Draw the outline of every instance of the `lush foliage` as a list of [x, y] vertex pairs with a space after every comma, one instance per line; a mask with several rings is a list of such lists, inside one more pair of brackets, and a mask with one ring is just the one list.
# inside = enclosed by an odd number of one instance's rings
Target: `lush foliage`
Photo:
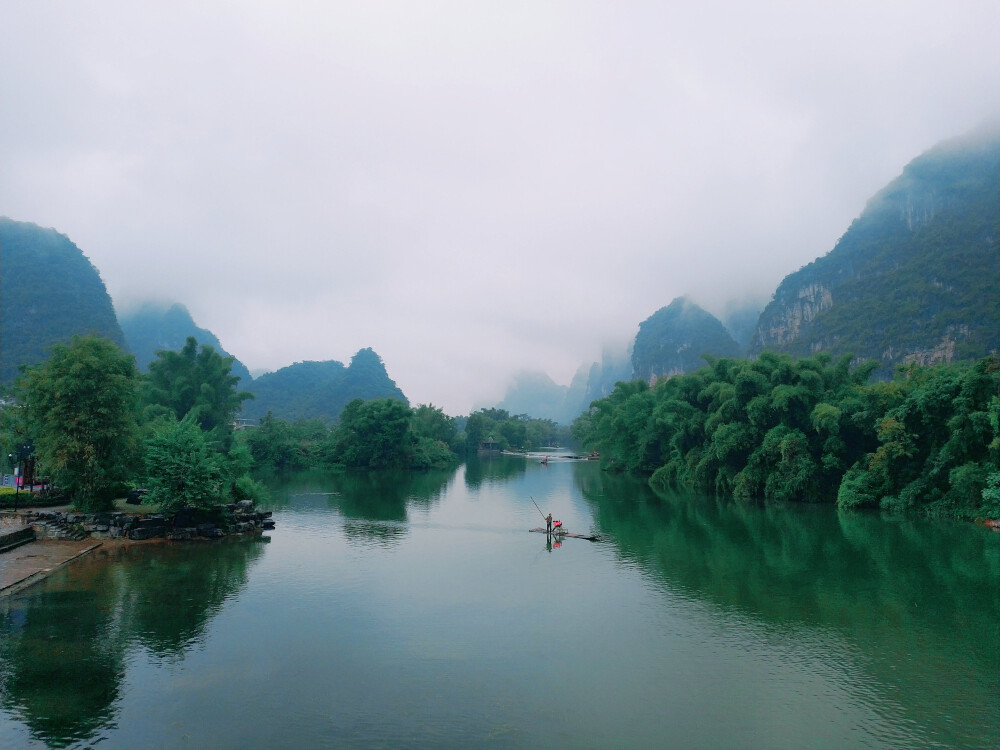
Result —
[[[240, 430], [237, 441], [249, 451], [256, 472], [271, 473], [309, 469], [427, 469], [453, 467], [467, 450], [476, 451], [482, 443], [491, 440], [496, 448], [530, 448], [567, 443], [570, 439], [569, 428], [559, 426], [550, 420], [533, 419], [523, 415], [512, 416], [502, 409], [483, 409], [463, 419], [450, 417], [434, 405], [420, 405], [412, 408], [397, 399], [378, 398], [365, 401], [356, 398], [343, 409], [338, 424], [330, 426], [319, 420], [282, 421], [269, 414], [261, 420], [258, 427]], [[458, 430], [464, 421], [465, 432]]]
[[995, 475], [1000, 464], [1000, 439], [997, 425], [998, 395], [996, 359], [980, 361], [969, 367], [910, 368], [906, 374], [905, 387], [889, 409], [875, 423], [879, 446], [849, 469], [838, 491], [838, 504], [847, 507], [862, 505], [906, 509], [922, 508], [932, 513], [1000, 517], [1000, 507], [995, 496], [989, 494], [988, 480]]
[[330, 427], [320, 420], [302, 420], [292, 423], [281, 420], [269, 413], [259, 421], [258, 426], [239, 431], [236, 436], [238, 444], [245, 446], [251, 455], [255, 472], [276, 473], [297, 471], [321, 466], [328, 462], [331, 450]]
[[230, 375], [231, 358], [220, 357], [210, 346], [198, 350], [193, 337], [180, 352], [160, 352], [149, 376], [140, 376], [131, 357], [105, 338], [76, 336], [69, 345], [56, 345], [52, 355], [45, 363], [28, 369], [18, 382], [17, 402], [25, 408], [10, 405], [2, 410], [5, 443], [30, 452], [33, 441], [37, 473], [48, 477], [84, 511], [110, 508], [114, 497], [124, 495], [130, 484], [147, 486], [147, 500], [170, 512], [183, 506], [206, 507], [227, 499], [259, 499], [264, 489], [247, 476], [254, 458], [243, 445], [231, 449], [232, 419], [246, 395], [236, 391], [237, 378]]
[[335, 456], [348, 467], [376, 469], [401, 468], [405, 466], [409, 457], [412, 442], [409, 438], [411, 408], [401, 401], [386, 398], [367, 401], [355, 398], [342, 411], [335, 439]]
[[243, 401], [252, 398], [251, 394], [235, 390], [240, 379], [231, 373], [233, 358], [220, 356], [211, 346], [201, 346], [200, 351], [195, 337], [189, 337], [181, 351], [160, 350], [156, 359], [150, 363], [148, 376], [144, 379], [143, 400], [143, 416], [148, 421], [167, 414], [179, 420], [189, 416], [225, 450], [230, 446], [234, 419]]
[[200, 429], [193, 415], [189, 414], [182, 421], [167, 417], [156, 425], [151, 435], [145, 442], [144, 455], [147, 495], [143, 501], [159, 505], [162, 512], [173, 513], [186, 506], [202, 509], [207, 509], [221, 501], [223, 469], [220, 455], [209, 446], [204, 432]]
[[575, 435], [588, 447], [600, 450], [606, 468], [649, 476], [653, 487], [680, 485], [737, 497], [812, 501], [835, 500], [843, 507], [880, 507], [888, 509], [913, 509], [966, 516], [998, 514], [986, 482], [1000, 461], [997, 420], [998, 375], [996, 358], [965, 365], [907, 368], [891, 383], [866, 384], [875, 362], [851, 369], [849, 355], [835, 362], [826, 354], [799, 360], [767, 352], [755, 361], [720, 359], [694, 373], [663, 380], [651, 388], [643, 381], [620, 383], [609, 397], [594, 402], [590, 411], [574, 424]]
[[95, 336], [76, 337], [68, 345], [56, 344], [50, 358], [42, 364], [28, 369], [18, 382], [24, 412], [26, 433], [33, 437], [37, 459], [54, 481], [73, 496], [79, 508], [91, 510], [110, 506], [113, 492], [128, 476], [129, 464], [134, 455], [136, 382], [138, 375], [132, 358], [112, 342]]
[[[223, 357], [230, 357], [213, 333], [196, 325], [188, 310], [181, 303], [168, 306], [146, 303], [138, 308], [119, 315], [119, 321], [129, 350], [135, 355], [138, 369], [143, 372], [148, 371], [149, 364], [156, 359], [160, 350], [179, 350], [183, 348], [188, 338], [193, 336], [201, 343], [212, 348]], [[240, 378], [239, 386], [245, 389], [249, 388], [252, 380], [248, 370], [239, 360], [232, 358], [231, 373]]]
[[247, 448], [257, 471], [266, 473], [292, 471], [310, 468], [403, 469], [441, 468], [454, 466], [459, 459], [451, 447], [458, 440], [455, 420], [433, 405], [420, 405], [414, 409], [397, 399], [381, 398], [364, 401], [360, 398], [352, 400], [342, 411], [338, 425], [329, 426], [320, 420], [283, 421], [268, 413], [256, 427], [240, 431], [239, 442]]
[[535, 449], [546, 446], [563, 445], [571, 442], [570, 429], [556, 424], [553, 420], [532, 418], [525, 414], [511, 415], [506, 410], [497, 408], [479, 410], [468, 416], [465, 422], [465, 443], [467, 451], [475, 451], [484, 444], [489, 444], [500, 450], [515, 449]]
[[18, 374], [20, 365], [36, 365], [48, 358], [52, 344], [69, 342], [73, 335], [97, 334], [123, 346], [124, 340], [111, 300], [97, 270], [75, 244], [57, 231], [0, 217], [0, 379], [2, 383], [12, 383]]

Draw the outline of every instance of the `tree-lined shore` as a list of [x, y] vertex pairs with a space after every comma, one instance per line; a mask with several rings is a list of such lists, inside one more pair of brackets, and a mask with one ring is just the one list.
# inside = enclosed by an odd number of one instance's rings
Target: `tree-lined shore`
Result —
[[850, 355], [835, 361], [823, 354], [801, 359], [765, 352], [756, 360], [718, 358], [694, 373], [660, 380], [651, 387], [644, 380], [619, 383], [612, 395], [597, 401], [574, 423], [574, 436], [587, 447], [600, 451], [605, 469], [647, 476], [654, 489], [681, 486], [742, 499], [836, 502], [840, 508], [875, 508], [971, 518], [997, 518], [1000, 513], [1000, 438], [997, 421], [1000, 362], [995, 355], [972, 363], [901, 367], [892, 382], [867, 382], [877, 362], [852, 367]]
[[268, 413], [252, 428], [236, 430], [236, 419], [243, 403], [254, 396], [238, 389], [240, 379], [232, 374], [233, 357], [222, 355], [190, 337], [180, 351], [160, 350], [146, 373], [139, 372], [132, 357], [111, 340], [96, 336], [76, 336], [69, 343], [54, 345], [50, 358], [24, 370], [12, 390], [13, 402], [1, 410], [3, 453], [30, 453], [35, 477], [48, 479], [59, 496], [85, 512], [110, 510], [115, 500], [141, 487], [142, 501], [170, 514], [186, 507], [209, 511], [220, 503], [262, 499], [267, 492], [261, 478], [302, 469], [343, 470], [421, 470], [453, 467], [485, 440], [499, 448], [535, 448], [568, 438], [568, 430], [550, 421], [488, 408], [458, 419], [431, 405], [412, 406], [397, 398], [352, 399], [332, 425], [317, 419], [287, 422]]

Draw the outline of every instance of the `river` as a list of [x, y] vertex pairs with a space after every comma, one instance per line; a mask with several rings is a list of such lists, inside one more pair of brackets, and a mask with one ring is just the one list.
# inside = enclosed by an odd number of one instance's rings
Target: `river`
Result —
[[[837, 512], [827, 506], [747, 505], [688, 495], [655, 496], [644, 484], [603, 474], [594, 463], [499, 456], [470, 462], [454, 472], [360, 477], [305, 475], [274, 484], [272, 504], [278, 528], [262, 536], [200, 543], [145, 544], [94, 553], [0, 603], [0, 747], [205, 748], [886, 748], [997, 747], [1000, 742], [1000, 535], [968, 523]], [[569, 538], [560, 542], [527, 530], [544, 524], [531, 498], [573, 532], [599, 534], [599, 541]]]

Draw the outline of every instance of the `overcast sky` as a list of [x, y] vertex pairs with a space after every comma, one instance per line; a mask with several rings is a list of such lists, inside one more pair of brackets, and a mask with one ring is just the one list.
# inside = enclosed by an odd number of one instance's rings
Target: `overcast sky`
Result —
[[352, 2], [1, 0], [0, 5], [0, 215], [55, 228], [73, 240], [98, 268], [120, 313], [144, 299], [181, 303], [250, 369], [275, 369], [302, 360], [348, 360], [359, 348], [372, 346], [412, 403], [432, 403], [455, 415], [501, 399], [513, 372], [534, 368], [567, 385], [579, 366], [599, 359], [603, 345], [625, 343], [649, 315], [684, 293], [718, 316], [732, 299], [767, 299], [784, 276], [830, 250], [871, 196], [923, 150], [1000, 116], [1000, 4], [997, 0], [785, 2]]

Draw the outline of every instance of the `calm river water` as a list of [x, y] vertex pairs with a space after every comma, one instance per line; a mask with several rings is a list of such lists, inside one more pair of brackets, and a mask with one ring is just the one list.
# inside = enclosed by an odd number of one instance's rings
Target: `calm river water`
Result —
[[[1000, 742], [999, 535], [971, 524], [840, 513], [828, 507], [740, 505], [691, 496], [655, 497], [643, 485], [602, 474], [594, 464], [498, 457], [442, 474], [378, 478], [298, 477], [274, 488], [275, 530], [255, 539], [135, 546], [124, 552], [94, 554], [60, 571], [42, 584], [0, 602], [0, 747], [205, 748], [880, 748], [996, 747]], [[573, 531], [599, 533], [600, 542], [569, 538], [557, 545], [527, 530], [543, 523], [531, 497]]]

